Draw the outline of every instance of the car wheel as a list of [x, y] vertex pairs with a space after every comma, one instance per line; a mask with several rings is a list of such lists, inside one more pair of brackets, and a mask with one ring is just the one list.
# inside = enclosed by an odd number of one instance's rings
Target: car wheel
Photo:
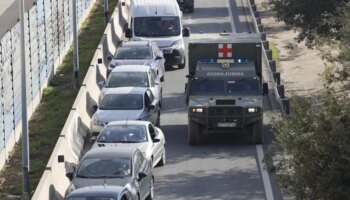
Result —
[[154, 198], [154, 178], [152, 177], [150, 190], [149, 194], [146, 198], [146, 200], [153, 200]]
[[162, 157], [160, 161], [158, 162], [157, 166], [164, 166], [166, 163], [166, 154], [165, 145], [163, 148]]
[[178, 68], [181, 69], [185, 68], [186, 62], [186, 57], [184, 57], [184, 62], [183, 63], [178, 65]]
[[156, 124], [157, 127], [160, 127], [160, 110], [158, 113]]

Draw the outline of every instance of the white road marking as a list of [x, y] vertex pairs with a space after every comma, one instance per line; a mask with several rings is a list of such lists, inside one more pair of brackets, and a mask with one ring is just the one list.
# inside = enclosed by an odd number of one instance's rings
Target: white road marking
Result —
[[265, 192], [265, 196], [267, 200], [274, 200], [274, 197], [272, 189], [271, 184], [268, 173], [264, 168], [263, 165], [264, 152], [263, 151], [262, 145], [256, 145], [256, 148], [259, 165], [263, 181]]
[[231, 0], [226, 0], [228, 10], [229, 16], [231, 27], [233, 33], [237, 33], [236, 32], [235, 24], [233, 18], [232, 11], [230, 3]]

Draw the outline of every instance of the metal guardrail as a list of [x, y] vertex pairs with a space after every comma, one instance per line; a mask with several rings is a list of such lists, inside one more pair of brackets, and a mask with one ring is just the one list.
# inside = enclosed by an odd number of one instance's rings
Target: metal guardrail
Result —
[[283, 115], [289, 115], [290, 111], [289, 98], [285, 96], [285, 88], [283, 84], [281, 84], [281, 82], [280, 73], [276, 71], [276, 62], [272, 57], [272, 52], [269, 48], [269, 41], [266, 40], [266, 34], [264, 31], [264, 26], [262, 25], [260, 16], [255, 3], [255, 0], [249, 0], [249, 9], [254, 25], [256, 32], [260, 33], [261, 34], [262, 44], [263, 53], [262, 54], [266, 65], [268, 70], [268, 74], [272, 84], [272, 88], [274, 92], [275, 101], [277, 102], [281, 111]]

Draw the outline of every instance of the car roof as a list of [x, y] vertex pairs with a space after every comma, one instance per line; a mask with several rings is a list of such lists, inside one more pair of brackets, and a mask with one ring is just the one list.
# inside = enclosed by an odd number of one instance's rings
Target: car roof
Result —
[[100, 185], [98, 186], [97, 185], [93, 186], [83, 187], [75, 190], [66, 198], [70, 197], [87, 196], [104, 195], [113, 196], [117, 197], [123, 190], [124, 188], [123, 186], [109, 185]]
[[94, 148], [88, 151], [85, 155], [83, 159], [90, 158], [131, 158], [135, 151], [139, 150], [138, 149], [134, 147], [124, 146], [115, 146], [113, 147], [108, 147]]
[[112, 70], [112, 74], [114, 72], [146, 72], [148, 71], [150, 67], [145, 65], [121, 65], [116, 67]]
[[121, 44], [121, 47], [150, 47], [150, 45], [151, 41], [144, 40], [142, 41], [126, 41]]
[[110, 122], [105, 126], [121, 125], [145, 125], [145, 126], [149, 124], [150, 123], [149, 121], [133, 120], [120, 120], [118, 121], [114, 121]]
[[143, 95], [147, 89], [148, 88], [142, 87], [118, 87], [114, 88], [104, 88], [105, 92], [105, 95], [112, 94], [139, 94]]

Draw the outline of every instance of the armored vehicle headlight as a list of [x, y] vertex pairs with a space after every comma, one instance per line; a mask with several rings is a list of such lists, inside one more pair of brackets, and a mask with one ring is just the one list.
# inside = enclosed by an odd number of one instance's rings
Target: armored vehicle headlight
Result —
[[204, 111], [204, 109], [202, 108], [192, 108], [192, 112], [195, 113], [203, 113]]
[[248, 108], [248, 113], [254, 113], [258, 112], [258, 108]]

